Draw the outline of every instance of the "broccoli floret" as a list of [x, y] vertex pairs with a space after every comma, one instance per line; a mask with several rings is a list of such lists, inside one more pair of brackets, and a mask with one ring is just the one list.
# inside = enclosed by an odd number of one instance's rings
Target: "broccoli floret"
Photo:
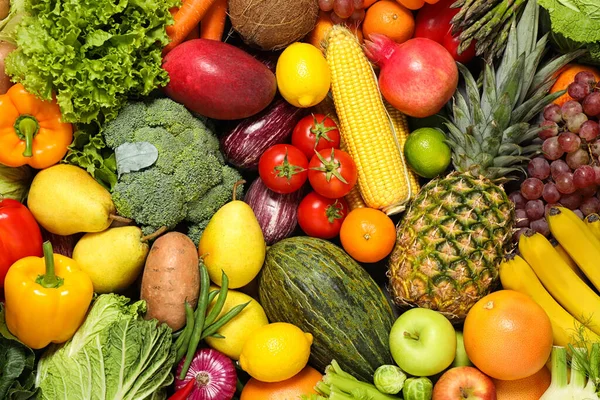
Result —
[[155, 146], [159, 155], [155, 164], [142, 170], [123, 174], [115, 186], [112, 195], [118, 214], [135, 220], [143, 229], [146, 234], [165, 226], [172, 228], [184, 220], [191, 224], [191, 235], [199, 237], [198, 233], [202, 231], [212, 216], [222, 205], [231, 200], [233, 184], [242, 178], [236, 170], [226, 165], [219, 149], [219, 142], [215, 135], [199, 119], [195, 117], [183, 106], [167, 98], [148, 101], [130, 102], [120, 113], [116, 119], [105, 125], [103, 132], [107, 145], [114, 149], [123, 143], [132, 142], [148, 142]]

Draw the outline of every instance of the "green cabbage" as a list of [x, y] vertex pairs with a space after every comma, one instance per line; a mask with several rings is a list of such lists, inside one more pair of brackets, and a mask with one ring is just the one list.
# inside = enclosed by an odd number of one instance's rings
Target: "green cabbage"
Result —
[[114, 294], [106, 294], [97, 297], [86, 319], [70, 341], [64, 344], [51, 346], [42, 357], [38, 365], [36, 380], [36, 386], [41, 389], [40, 400], [126, 400], [164, 399], [166, 395], [165, 388], [173, 382], [172, 368], [175, 362], [175, 356], [172, 346], [172, 331], [166, 324], [159, 325], [156, 320], [146, 321], [142, 316], [146, 310], [145, 301], [138, 301], [132, 304], [128, 298]]
[[24, 202], [27, 197], [30, 185], [33, 178], [33, 169], [26, 165], [18, 168], [9, 167], [0, 163], [0, 198], [4, 197], [16, 200], [22, 202]]
[[115, 118], [129, 96], [145, 96], [158, 87], [166, 85], [168, 78], [167, 72], [161, 68], [163, 47], [169, 42], [165, 27], [173, 21], [169, 9], [179, 4], [179, 0], [85, 0], [57, 2], [53, 0], [25, 0], [24, 8], [27, 14], [18, 25], [15, 35], [18, 48], [6, 58], [6, 71], [14, 80], [23, 84], [28, 91], [44, 99], [51, 99], [54, 92], [65, 121], [83, 123], [102, 122]]

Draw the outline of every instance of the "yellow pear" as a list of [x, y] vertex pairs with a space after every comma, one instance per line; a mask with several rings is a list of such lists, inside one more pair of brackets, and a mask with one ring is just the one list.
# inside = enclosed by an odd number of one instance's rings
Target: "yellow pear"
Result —
[[73, 258], [79, 265], [91, 278], [95, 292], [102, 293], [121, 292], [135, 282], [142, 270], [149, 251], [149, 246], [146, 239], [143, 235], [141, 229], [135, 226], [114, 227], [100, 233], [86, 233], [77, 243], [73, 252]]
[[253, 211], [249, 205], [242, 201], [234, 200], [221, 207], [213, 216], [202, 234], [199, 244], [199, 254], [207, 268], [212, 281], [220, 286], [222, 282], [222, 270], [227, 274], [229, 281], [229, 288], [234, 289], [244, 286], [254, 279], [259, 272], [263, 264], [266, 252], [266, 246], [261, 228]]
[[112, 217], [116, 212], [110, 193], [96, 181], [92, 177], [87, 171], [76, 166], [64, 164], [58, 164], [41, 171], [35, 176], [31, 186], [28, 198], [28, 206], [38, 223], [51, 233], [65, 236], [81, 232], [98, 232], [103, 231], [109, 227], [112, 221]]

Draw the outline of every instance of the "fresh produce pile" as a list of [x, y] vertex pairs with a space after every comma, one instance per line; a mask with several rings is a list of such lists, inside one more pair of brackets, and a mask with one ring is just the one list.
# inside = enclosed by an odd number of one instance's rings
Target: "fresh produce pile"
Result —
[[0, 0], [0, 399], [194, 400], [587, 400], [600, 399], [600, 6], [592, 0], [225, 0], [86, 1]]

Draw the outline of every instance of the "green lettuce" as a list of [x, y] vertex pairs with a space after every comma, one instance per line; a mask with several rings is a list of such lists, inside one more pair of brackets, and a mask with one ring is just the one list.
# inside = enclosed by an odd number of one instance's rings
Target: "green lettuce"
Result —
[[539, 5], [543, 7], [548, 13], [550, 18], [552, 32], [556, 34], [563, 40], [565, 39], [577, 46], [584, 45], [589, 49], [589, 61], [596, 63], [600, 63], [600, 0], [538, 0]]
[[5, 323], [4, 312], [1, 302], [0, 305], [0, 399], [7, 400], [25, 400], [34, 398], [38, 391], [34, 388], [35, 379], [34, 369], [35, 359], [34, 352], [10, 333]]
[[6, 70], [12, 79], [23, 84], [28, 91], [44, 99], [50, 99], [55, 94], [65, 122], [102, 123], [115, 117], [128, 98], [147, 95], [156, 88], [167, 84], [169, 75], [161, 68], [163, 47], [169, 42], [165, 27], [173, 21], [169, 9], [179, 4], [179, 0], [85, 0], [57, 2], [53, 0], [25, 0], [24, 7], [26, 14], [16, 28], [15, 38], [18, 48], [6, 58]]
[[73, 338], [63, 345], [53, 345], [43, 355], [38, 364], [36, 380], [36, 385], [41, 389], [40, 400], [127, 400], [164, 399], [166, 395], [165, 388], [173, 382], [172, 368], [175, 362], [175, 354], [172, 347], [172, 331], [166, 324], [160, 324], [155, 320], [149, 321], [142, 319], [147, 307], [144, 301], [138, 301], [132, 304], [128, 298], [114, 294], [105, 294], [97, 297], [82, 326], [78, 329]]

